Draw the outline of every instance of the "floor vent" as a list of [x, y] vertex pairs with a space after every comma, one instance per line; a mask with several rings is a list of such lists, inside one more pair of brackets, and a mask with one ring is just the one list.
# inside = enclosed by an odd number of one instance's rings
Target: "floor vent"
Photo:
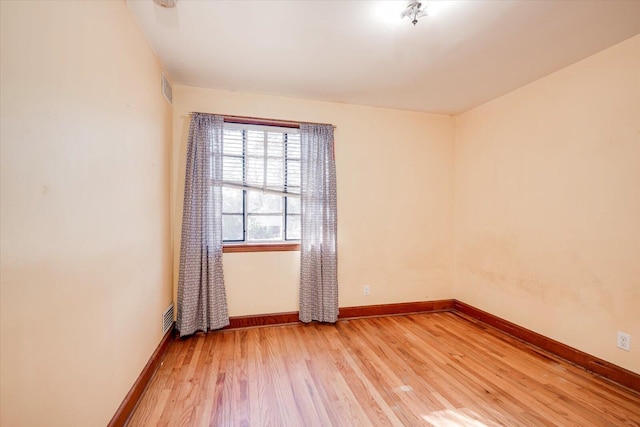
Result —
[[173, 324], [174, 320], [174, 304], [172, 303], [165, 311], [163, 314], [162, 325], [162, 329], [164, 335], [169, 329], [170, 329]]
[[170, 83], [163, 72], [162, 75], [162, 93], [164, 97], [172, 107], [172, 87]]

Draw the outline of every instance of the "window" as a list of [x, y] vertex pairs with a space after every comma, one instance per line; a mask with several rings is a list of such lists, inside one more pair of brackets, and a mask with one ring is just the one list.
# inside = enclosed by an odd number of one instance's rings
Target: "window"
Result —
[[223, 154], [222, 223], [224, 243], [263, 243], [293, 241], [299, 241], [301, 232], [300, 209], [300, 160], [301, 150], [299, 129], [245, 124], [225, 123], [223, 135]]

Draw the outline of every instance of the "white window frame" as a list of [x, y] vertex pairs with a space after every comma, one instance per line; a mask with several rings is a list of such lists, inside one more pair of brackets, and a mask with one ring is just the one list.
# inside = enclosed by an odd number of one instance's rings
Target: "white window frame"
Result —
[[[265, 125], [238, 123], [232, 123], [224, 122], [224, 130], [232, 129], [244, 131], [257, 131], [264, 132], [264, 159], [265, 163], [263, 184], [262, 188], [257, 188], [249, 186], [245, 183], [223, 181], [223, 187], [234, 188], [242, 191], [242, 200], [243, 208], [242, 216], [243, 223], [242, 240], [224, 240], [222, 244], [226, 247], [231, 246], [264, 246], [278, 245], [282, 246], [287, 245], [299, 246], [300, 239], [287, 239], [287, 220], [288, 216], [300, 216], [301, 214], [291, 214], [287, 212], [289, 202], [288, 198], [300, 198], [299, 193], [291, 193], [274, 190], [266, 187], [267, 168], [266, 166], [269, 158], [266, 152], [268, 136], [266, 132], [277, 132], [292, 135], [299, 135], [299, 128]], [[283, 197], [281, 219], [282, 239], [274, 240], [248, 240], [248, 225], [250, 216], [257, 215], [274, 216], [278, 214], [272, 214], [248, 213], [248, 191], [259, 191], [265, 194], [271, 194]], [[246, 139], [243, 139], [243, 153], [242, 157], [243, 161], [243, 181], [246, 180]], [[283, 156], [284, 168], [285, 172], [284, 183], [287, 184], [287, 166], [286, 162], [290, 160], [287, 156], [287, 148], [285, 143]], [[234, 215], [238, 216], [241, 214], [223, 213], [223, 218], [227, 215]], [[281, 248], [277, 250], [289, 250]], [[294, 161], [299, 160], [294, 158]]]

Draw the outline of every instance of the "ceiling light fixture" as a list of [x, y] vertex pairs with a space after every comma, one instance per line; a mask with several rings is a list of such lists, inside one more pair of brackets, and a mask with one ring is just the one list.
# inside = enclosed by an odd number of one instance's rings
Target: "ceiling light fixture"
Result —
[[165, 8], [172, 8], [176, 6], [177, 0], [153, 0], [153, 2]]
[[426, 8], [422, 8], [422, 2], [418, 0], [407, 0], [405, 10], [401, 13], [401, 18], [408, 17], [410, 18], [412, 23], [414, 26], [418, 22], [418, 18], [428, 15]]

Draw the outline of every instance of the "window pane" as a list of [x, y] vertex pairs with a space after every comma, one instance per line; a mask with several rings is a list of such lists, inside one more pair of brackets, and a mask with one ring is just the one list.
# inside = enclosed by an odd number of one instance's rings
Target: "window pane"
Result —
[[299, 187], [301, 181], [300, 160], [287, 160], [287, 181], [288, 187]]
[[222, 199], [223, 203], [222, 210], [223, 213], [236, 213], [243, 214], [243, 191], [239, 189], [222, 187]]
[[286, 235], [287, 233], [286, 240], [299, 240], [301, 237], [301, 219], [300, 215], [287, 215], [287, 230]]
[[262, 158], [249, 157], [246, 159], [247, 173], [247, 183], [251, 185], [257, 186], [261, 188], [264, 180], [264, 159]]
[[268, 159], [267, 164], [267, 187], [274, 189], [282, 190], [284, 185], [284, 165], [282, 159]]
[[243, 166], [243, 162], [242, 158], [238, 157], [231, 157], [223, 156], [223, 180], [241, 183], [243, 179], [243, 172], [242, 170]]
[[279, 133], [269, 132], [268, 135], [267, 156], [272, 157], [283, 157], [284, 153], [284, 133]]
[[[223, 147], [223, 180], [232, 183], [245, 184], [255, 188], [265, 188], [299, 193], [301, 181], [300, 161], [301, 153], [300, 134], [279, 132], [275, 130], [233, 129], [226, 128], [224, 132]], [[223, 241], [270, 241], [299, 240], [301, 232], [301, 206], [299, 197], [287, 198], [273, 194], [264, 194], [259, 190], [242, 190], [238, 188], [224, 187], [222, 192], [223, 214]], [[285, 202], [287, 215], [285, 216]]]
[[255, 241], [258, 240], [283, 240], [282, 225], [282, 215], [248, 215], [248, 219], [247, 240]]
[[257, 191], [247, 191], [248, 213], [283, 213], [283, 197], [281, 196], [270, 194], [264, 194]]
[[242, 131], [235, 129], [225, 129], [223, 137], [223, 154], [228, 155], [243, 155], [243, 144]]
[[288, 197], [286, 198], [287, 202], [287, 213], [290, 214], [300, 214], [300, 198], [294, 197]]
[[243, 215], [231, 215], [223, 214], [222, 219], [223, 241], [243, 241]]
[[300, 159], [301, 155], [301, 151], [300, 134], [287, 134], [287, 158], [291, 158]]
[[264, 156], [264, 132], [260, 131], [247, 131], [247, 154], [251, 156]]

